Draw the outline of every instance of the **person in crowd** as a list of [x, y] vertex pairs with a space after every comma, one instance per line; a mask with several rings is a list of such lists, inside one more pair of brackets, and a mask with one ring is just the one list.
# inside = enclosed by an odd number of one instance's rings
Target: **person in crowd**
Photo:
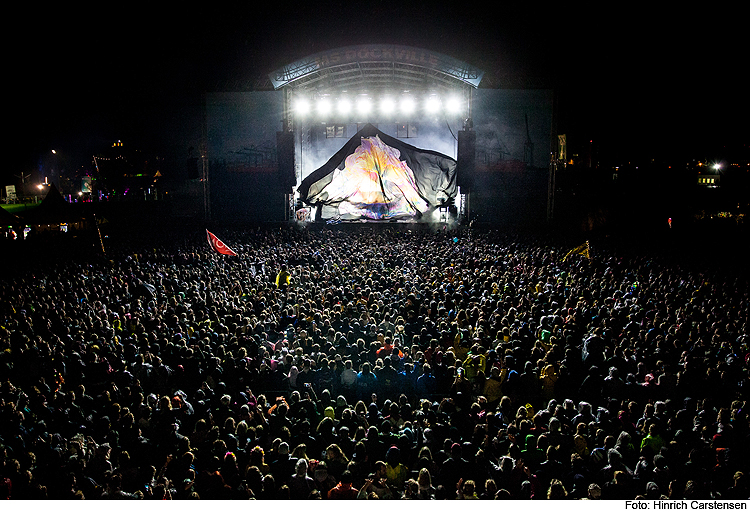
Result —
[[630, 499], [640, 497], [747, 500], [750, 376], [748, 281], [746, 275], [603, 248], [590, 256], [560, 257], [566, 252], [552, 241], [479, 230], [450, 234], [425, 230], [320, 231], [279, 228], [228, 232], [226, 239], [239, 255], [230, 259], [206, 249], [204, 236], [171, 237], [154, 243], [125, 236], [102, 256], [82, 254], [70, 259], [38, 259], [0, 278], [0, 499], [337, 499], [364, 498], [469, 499], [473, 498]]
[[344, 471], [339, 482], [328, 492], [328, 498], [332, 500], [347, 500], [356, 499], [358, 494], [358, 490], [352, 486], [352, 474], [348, 471]]

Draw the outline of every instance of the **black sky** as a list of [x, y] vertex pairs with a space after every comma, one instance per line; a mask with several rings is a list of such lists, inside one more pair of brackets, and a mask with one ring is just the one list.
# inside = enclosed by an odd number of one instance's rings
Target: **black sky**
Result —
[[40, 154], [51, 148], [89, 154], [120, 138], [166, 156], [183, 157], [185, 145], [199, 139], [200, 95], [223, 81], [249, 81], [304, 56], [335, 47], [369, 43], [390, 43], [421, 47], [450, 55], [481, 68], [501, 86], [555, 88], [559, 95], [560, 131], [580, 139], [591, 138], [606, 150], [636, 156], [684, 155], [691, 152], [704, 156], [728, 143], [742, 143], [748, 112], [744, 75], [748, 46], [740, 28], [740, 12], [680, 12], [656, 14], [630, 7], [630, 11], [613, 15], [538, 6], [518, 8], [502, 2], [473, 6], [462, 3], [372, 1], [359, 3], [339, 2], [277, 3], [260, 7], [251, 1], [225, 8], [206, 3], [170, 12], [122, 4], [123, 8], [23, 8], [7, 34], [10, 125], [12, 132], [8, 172], [32, 169]]

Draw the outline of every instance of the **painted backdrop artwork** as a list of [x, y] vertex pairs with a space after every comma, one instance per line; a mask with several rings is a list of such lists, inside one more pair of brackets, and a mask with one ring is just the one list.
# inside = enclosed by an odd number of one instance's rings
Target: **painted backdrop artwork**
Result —
[[335, 169], [331, 183], [325, 188], [330, 200], [340, 201], [339, 212], [342, 216], [359, 216], [374, 220], [386, 220], [406, 216], [417, 216], [428, 209], [429, 204], [419, 195], [413, 173], [406, 163], [399, 160], [399, 151], [383, 143], [379, 136], [362, 138], [360, 146], [346, 158], [344, 171]]
[[456, 161], [437, 152], [418, 149], [380, 132], [372, 124], [364, 128], [324, 165], [308, 176], [300, 185], [299, 192], [304, 201], [310, 205], [322, 206], [322, 219], [338, 217], [344, 220], [388, 220], [418, 218], [429, 209], [454, 198], [457, 192], [455, 177]]

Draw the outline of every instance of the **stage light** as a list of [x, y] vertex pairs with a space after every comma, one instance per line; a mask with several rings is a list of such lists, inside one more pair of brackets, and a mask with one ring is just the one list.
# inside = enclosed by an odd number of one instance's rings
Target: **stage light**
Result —
[[380, 103], [380, 109], [383, 114], [388, 115], [392, 114], [396, 108], [396, 104], [394, 100], [389, 97], [385, 97], [387, 98], [382, 99]]
[[461, 100], [457, 97], [454, 96], [449, 98], [446, 102], [446, 109], [449, 114], [457, 114], [461, 112], [462, 106]]
[[318, 100], [316, 105], [318, 114], [324, 117], [331, 113], [332, 106], [330, 100], [326, 98]]
[[370, 99], [366, 97], [360, 97], [357, 101], [357, 109], [358, 113], [362, 115], [366, 115], [370, 112], [372, 107], [372, 103]]
[[416, 106], [414, 101], [411, 96], [404, 96], [401, 100], [400, 109], [404, 114], [409, 115], [414, 111]]
[[294, 112], [300, 116], [304, 116], [308, 114], [310, 110], [310, 102], [306, 99], [300, 98], [295, 101], [294, 106]]
[[439, 112], [441, 104], [440, 100], [437, 96], [429, 96], [425, 102], [425, 110], [430, 114], [434, 114]]
[[338, 112], [342, 115], [348, 115], [351, 111], [352, 106], [351, 101], [347, 98], [340, 98], [337, 104], [337, 108]]

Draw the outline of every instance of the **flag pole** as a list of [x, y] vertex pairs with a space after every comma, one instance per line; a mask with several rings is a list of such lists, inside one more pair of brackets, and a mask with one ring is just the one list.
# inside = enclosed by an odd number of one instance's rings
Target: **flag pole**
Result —
[[99, 226], [99, 224], [96, 218], [96, 216], [94, 213], [94, 219], [96, 226], [98, 234], [101, 250], [102, 248], [102, 252], [106, 257], [106, 252], [104, 247], [102, 235]]

